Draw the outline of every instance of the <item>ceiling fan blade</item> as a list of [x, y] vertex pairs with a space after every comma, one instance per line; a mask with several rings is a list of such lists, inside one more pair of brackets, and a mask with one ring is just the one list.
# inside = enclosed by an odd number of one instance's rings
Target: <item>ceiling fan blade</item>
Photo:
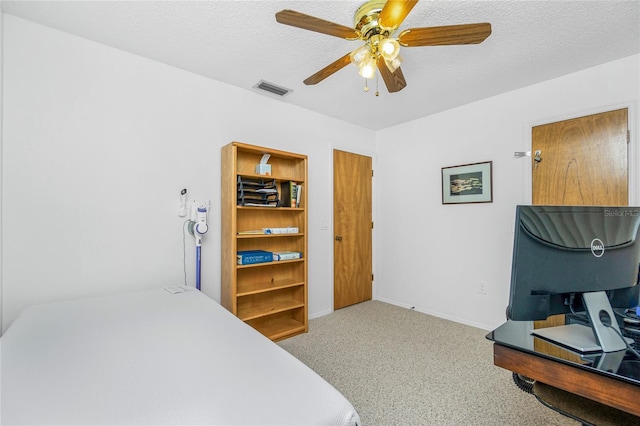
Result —
[[347, 54], [304, 80], [305, 85], [314, 85], [320, 82], [351, 63], [350, 53]]
[[408, 29], [402, 32], [398, 37], [398, 41], [402, 46], [409, 47], [426, 46], [449, 45], [477, 44], [484, 41], [491, 33], [491, 23], [476, 23], [474, 24], [468, 24], [432, 27]]
[[401, 90], [406, 86], [406, 82], [402, 72], [399, 67], [392, 73], [387, 66], [383, 57], [378, 57], [377, 62], [377, 67], [382, 77], [389, 92], [392, 93], [397, 92]]
[[295, 11], [291, 10], [283, 10], [276, 13], [276, 21], [282, 24], [288, 25], [337, 37], [352, 40], [360, 38], [360, 33], [354, 29]]
[[388, 0], [379, 15], [378, 21], [380, 26], [387, 28], [398, 28], [419, 0]]

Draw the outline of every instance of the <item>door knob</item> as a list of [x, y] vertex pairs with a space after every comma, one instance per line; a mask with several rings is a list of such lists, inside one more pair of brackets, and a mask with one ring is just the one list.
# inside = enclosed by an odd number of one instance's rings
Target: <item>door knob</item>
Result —
[[338, 236], [335, 237], [335, 240], [338, 241], [342, 241], [342, 237], [338, 235]]
[[536, 150], [534, 154], [534, 161], [537, 162], [541, 162], [542, 160], [541, 154], [541, 150]]

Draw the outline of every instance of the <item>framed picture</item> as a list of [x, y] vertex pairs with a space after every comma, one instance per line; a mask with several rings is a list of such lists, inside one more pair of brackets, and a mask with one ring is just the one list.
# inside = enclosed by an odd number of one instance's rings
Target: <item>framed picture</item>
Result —
[[442, 168], [442, 204], [448, 204], [475, 203], [485, 203], [492, 202], [492, 161], [487, 162], [476, 163]]

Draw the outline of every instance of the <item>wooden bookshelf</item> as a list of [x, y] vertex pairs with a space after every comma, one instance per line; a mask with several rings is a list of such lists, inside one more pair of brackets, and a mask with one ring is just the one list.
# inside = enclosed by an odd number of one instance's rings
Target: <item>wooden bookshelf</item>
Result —
[[[272, 340], [279, 340], [308, 331], [307, 271], [307, 216], [306, 206], [307, 180], [307, 156], [233, 141], [222, 148], [221, 170], [222, 174], [221, 229], [222, 236], [221, 289], [221, 303], [228, 310]], [[299, 205], [292, 207], [262, 207], [238, 205], [238, 179], [274, 179], [280, 196], [282, 183], [295, 182], [303, 187]], [[298, 251], [302, 253], [302, 259], [278, 261], [246, 265], [237, 265], [236, 253], [243, 250], [288, 251]], [[263, 176], [255, 173], [255, 167], [265, 153], [270, 155], [271, 176]], [[291, 226], [297, 227], [300, 232], [288, 234], [270, 234], [248, 233], [265, 228], [283, 228]]]

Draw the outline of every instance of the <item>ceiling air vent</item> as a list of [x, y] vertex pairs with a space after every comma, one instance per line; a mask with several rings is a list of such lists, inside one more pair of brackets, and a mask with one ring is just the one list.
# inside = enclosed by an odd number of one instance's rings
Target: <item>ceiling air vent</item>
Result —
[[255, 89], [265, 91], [270, 93], [281, 97], [285, 96], [293, 90], [283, 87], [262, 80], [252, 87]]

